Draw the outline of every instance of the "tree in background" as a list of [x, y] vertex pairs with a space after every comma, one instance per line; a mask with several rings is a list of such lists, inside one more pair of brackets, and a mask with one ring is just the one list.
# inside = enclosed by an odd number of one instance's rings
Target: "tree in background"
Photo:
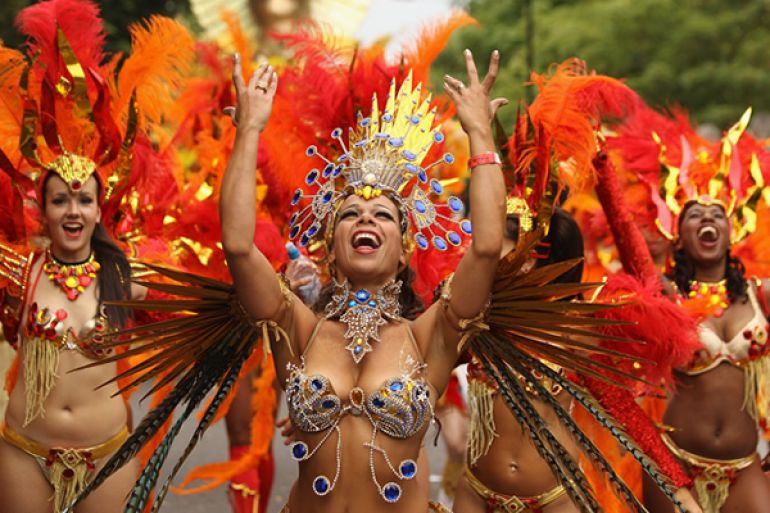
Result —
[[[533, 69], [542, 72], [550, 65], [574, 56], [583, 59], [597, 72], [623, 78], [651, 104], [663, 106], [674, 103], [684, 106], [699, 122], [711, 122], [722, 128], [737, 119], [749, 104], [759, 112], [770, 112], [770, 25], [770, 3], [764, 0], [563, 0], [470, 0], [465, 6], [481, 25], [462, 29], [453, 39], [434, 67], [434, 83], [441, 83], [440, 77], [444, 72], [462, 76], [462, 63], [457, 58], [463, 48], [468, 47], [479, 55], [488, 55], [495, 47], [500, 50], [504, 58], [496, 89], [514, 99], [526, 97], [522, 83], [528, 79], [526, 32], [527, 6], [531, 6]], [[508, 108], [503, 121], [510, 126], [516, 110]]]

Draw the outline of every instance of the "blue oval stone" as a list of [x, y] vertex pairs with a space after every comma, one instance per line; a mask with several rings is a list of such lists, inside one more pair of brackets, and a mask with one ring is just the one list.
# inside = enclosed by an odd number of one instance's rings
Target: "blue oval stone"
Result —
[[389, 386], [390, 390], [396, 392], [403, 390], [403, 383], [400, 381], [393, 381]]
[[416, 159], [417, 158], [416, 154], [411, 151], [407, 150], [402, 151], [402, 156], [407, 160], [412, 161]]
[[393, 116], [391, 114], [387, 113], [385, 113], [382, 117], [383, 121], [388, 122], [392, 121], [393, 120]]
[[330, 409], [335, 407], [337, 405], [336, 404], [333, 400], [329, 399], [322, 401], [322, 406], [326, 409]]
[[308, 146], [306, 150], [306, 155], [310, 157], [310, 156], [314, 156], [317, 152], [317, 150], [316, 146], [312, 145], [310, 146]]
[[339, 138], [342, 134], [342, 129], [340, 128], [335, 128], [331, 133], [331, 137], [334, 138]]
[[362, 346], [358, 345], [360, 346], [355, 346], [353, 350], [354, 354], [358, 355], [359, 354], [362, 352], [363, 348], [363, 346]]
[[343, 167], [342, 165], [338, 165], [334, 170], [332, 174], [333, 177], [335, 178], [339, 176], [343, 169]]
[[298, 234], [301, 228], [301, 226], [300, 225], [296, 225], [291, 228], [289, 235], [291, 239], [295, 239]]
[[409, 173], [414, 174], [418, 172], [419, 168], [415, 165], [411, 163], [408, 162], [404, 164], [404, 167]]
[[455, 159], [453, 155], [450, 153], [446, 153], [443, 158], [445, 163], [450, 164], [454, 163]]
[[427, 210], [427, 208], [424, 202], [420, 200], [416, 200], [414, 203], [415, 208], [419, 213], [424, 214]]
[[371, 118], [365, 118], [361, 120], [360, 120], [359, 124], [361, 125], [359, 126], [365, 127], [369, 125], [371, 121]]
[[346, 153], [341, 155], [337, 158], [338, 163], [339, 162], [341, 162], [347, 159], [348, 158], [348, 154]]
[[363, 289], [356, 292], [356, 299], [360, 302], [364, 303], [365, 302], [370, 298], [370, 294], [367, 290]]
[[446, 250], [448, 246], [445, 240], [439, 236], [434, 236], [432, 241], [434, 246], [438, 249], [442, 251]]
[[410, 479], [416, 475], [416, 463], [410, 459], [402, 461], [399, 469], [402, 477], [406, 479]]
[[323, 383], [318, 379], [313, 379], [311, 382], [311, 387], [316, 391], [320, 391], [323, 387]]
[[292, 445], [291, 451], [293, 459], [300, 461], [304, 459], [308, 451], [308, 448], [306, 444], [302, 442], [297, 442]]
[[306, 232], [307, 237], [313, 237], [317, 232], [320, 226], [316, 224], [312, 224]]
[[378, 305], [377, 304], [374, 300], [370, 300], [368, 304], [370, 307], [374, 308]]
[[310, 237], [309, 237], [307, 232], [306, 232], [300, 237], [299, 244], [300, 246], [304, 247], [308, 245], [310, 241]]
[[333, 196], [333, 192], [331, 191], [327, 191], [322, 197], [322, 201], [323, 203], [327, 203], [331, 200]]
[[331, 174], [334, 168], [333, 164], [330, 163], [325, 166], [322, 174], [324, 178], [328, 178]]
[[416, 234], [415, 239], [418, 245], [421, 249], [427, 249], [429, 245], [427, 238], [423, 235], [423, 234], [420, 233]]
[[390, 138], [388, 142], [392, 147], [397, 148], [403, 146], [404, 142], [402, 138]]
[[372, 401], [372, 403], [375, 407], [380, 408], [384, 407], [384, 402], [381, 398], [377, 397], [375, 397]]
[[349, 300], [348, 306], [349, 304], [349, 308], [355, 307], [356, 306], [356, 302], [355, 300], [351, 300], [350, 302]]
[[377, 139], [383, 140], [388, 138], [390, 136], [386, 133], [384, 132], [379, 132], [374, 135], [374, 137]]
[[440, 143], [444, 141], [444, 135], [440, 132], [435, 132], [433, 138], [436, 143]]
[[453, 231], [449, 231], [446, 235], [448, 241], [452, 244], [456, 246], [460, 244], [461, 243], [461, 239], [460, 235]]
[[464, 220], [460, 223], [460, 227], [463, 232], [467, 234], [471, 234], [472, 232], [472, 226], [470, 221], [468, 220]]
[[291, 201], [291, 205], [294, 206], [298, 203], [302, 196], [303, 192], [303, 190], [298, 188], [295, 192], [293, 196]]
[[289, 225], [293, 227], [296, 222], [299, 215], [299, 212], [295, 212], [290, 218], [289, 223]]
[[461, 211], [463, 210], [464, 206], [462, 202], [458, 197], [452, 196], [451, 196], [448, 201], [449, 209], [456, 213], [462, 212]]
[[432, 190], [435, 194], [441, 194], [443, 191], [443, 187], [438, 180], [434, 179], [430, 181], [430, 185]]
[[425, 183], [429, 180], [428, 179], [426, 172], [422, 169], [419, 171], [418, 178], [421, 183]]
[[420, 117], [416, 115], [414, 115], [410, 118], [410, 122], [415, 125], [419, 124], [420, 120]]
[[383, 497], [386, 501], [392, 503], [398, 501], [400, 497], [401, 493], [401, 489], [397, 484], [393, 483], [388, 483], [382, 488]]
[[317, 180], [319, 173], [320, 172], [316, 169], [312, 169], [306, 176], [305, 181], [307, 185], [312, 185]]
[[329, 492], [330, 484], [329, 479], [324, 476], [318, 476], [313, 483], [313, 489], [317, 495], [324, 495]]

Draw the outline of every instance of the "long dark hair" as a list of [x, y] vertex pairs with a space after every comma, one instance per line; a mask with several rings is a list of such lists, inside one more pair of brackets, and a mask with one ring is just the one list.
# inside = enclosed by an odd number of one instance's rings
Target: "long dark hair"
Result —
[[[125, 253], [117, 246], [101, 223], [96, 223], [90, 241], [91, 248], [94, 253], [95, 260], [100, 264], [98, 298], [100, 309], [105, 301], [122, 300], [131, 298], [131, 269]], [[105, 305], [104, 312], [108, 318], [111, 325], [115, 327], [124, 327], [132, 317], [131, 311], [125, 308], [109, 305]], [[49, 173], [42, 186], [41, 208], [45, 211], [46, 201], [46, 184], [54, 173]], [[98, 197], [100, 197], [101, 189], [101, 184], [97, 178]]]
[[[556, 207], [552, 215], [548, 233], [535, 247], [537, 258], [536, 268], [584, 256], [584, 241], [579, 226], [573, 217], [566, 211], [560, 207]], [[585, 263], [581, 262], [551, 282], [554, 283], [573, 283], [581, 281]]]
[[[401, 316], [406, 319], [411, 320], [416, 319], [418, 315], [424, 311], [425, 307], [421, 299], [414, 291], [412, 284], [415, 278], [415, 274], [411, 267], [407, 266], [396, 276], [396, 281], [401, 281], [402, 285], [399, 300], [401, 308]], [[333, 279], [322, 288], [317, 299], [312, 308], [315, 313], [324, 313], [325, 306], [331, 302], [335, 287]]]
[[[726, 253], [725, 273], [726, 285], [728, 299], [733, 302], [743, 298], [744, 301], [748, 299], [747, 291], [748, 285], [745, 275], [746, 270], [744, 265], [740, 259], [731, 255], [729, 246]], [[690, 291], [691, 284], [695, 279], [695, 264], [680, 248], [674, 251], [674, 266], [672, 271], [667, 277], [674, 282], [679, 290], [682, 294], [686, 294]], [[696, 203], [692, 202], [683, 209], [679, 217], [678, 226], [681, 232], [681, 225], [685, 214], [689, 207]]]

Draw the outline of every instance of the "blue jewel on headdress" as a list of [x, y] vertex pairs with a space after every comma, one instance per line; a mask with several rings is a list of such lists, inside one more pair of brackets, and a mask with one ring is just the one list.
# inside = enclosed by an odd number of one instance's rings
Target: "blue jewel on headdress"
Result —
[[464, 233], [469, 235], [472, 234], [472, 226], [470, 221], [468, 220], [463, 220], [460, 224], [460, 228]]
[[453, 196], [447, 198], [448, 203], [440, 203], [434, 198], [446, 194], [444, 182], [432, 178], [434, 165], [455, 164], [456, 158], [450, 153], [443, 153], [439, 160], [429, 163], [424, 162], [434, 144], [445, 142], [446, 138], [435, 125], [436, 111], [429, 98], [425, 98], [421, 86], [412, 87], [411, 72], [397, 90], [394, 78], [383, 109], [374, 95], [370, 115], [366, 117], [359, 113], [355, 124], [347, 129], [335, 128], [330, 135], [341, 150], [335, 155], [326, 156], [313, 144], [306, 149], [306, 155], [324, 160], [324, 165], [312, 169], [305, 177], [305, 185], [318, 188], [311, 192], [298, 191], [292, 198], [292, 205], [300, 206], [299, 214], [293, 218], [291, 239], [302, 236], [301, 244], [306, 245], [319, 238], [322, 226], [329, 226], [340, 200], [351, 194], [356, 194], [367, 200], [385, 194], [394, 201], [401, 211], [402, 228], [414, 227], [413, 235], [420, 249], [427, 249], [432, 245], [441, 250], [460, 244], [456, 239], [462, 234], [470, 233], [469, 224], [455, 216], [465, 211], [461, 200]]
[[291, 201], [291, 205], [294, 206], [299, 202], [302, 197], [303, 192], [302, 189], [297, 189], [294, 194]]
[[449, 231], [446, 235], [447, 240], [453, 245], [456, 246], [460, 244], [461, 242], [461, 237], [457, 233], [453, 231]]
[[298, 225], [291, 227], [289, 234], [289, 237], [292, 239], [296, 238], [296, 237], [300, 230], [300, 226]]

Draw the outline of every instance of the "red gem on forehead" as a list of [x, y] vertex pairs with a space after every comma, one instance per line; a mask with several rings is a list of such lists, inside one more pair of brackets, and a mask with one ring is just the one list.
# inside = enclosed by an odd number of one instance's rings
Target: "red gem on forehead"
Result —
[[77, 179], [73, 179], [70, 183], [70, 188], [71, 186], [72, 190], [79, 190], [82, 186], [81, 182]]

